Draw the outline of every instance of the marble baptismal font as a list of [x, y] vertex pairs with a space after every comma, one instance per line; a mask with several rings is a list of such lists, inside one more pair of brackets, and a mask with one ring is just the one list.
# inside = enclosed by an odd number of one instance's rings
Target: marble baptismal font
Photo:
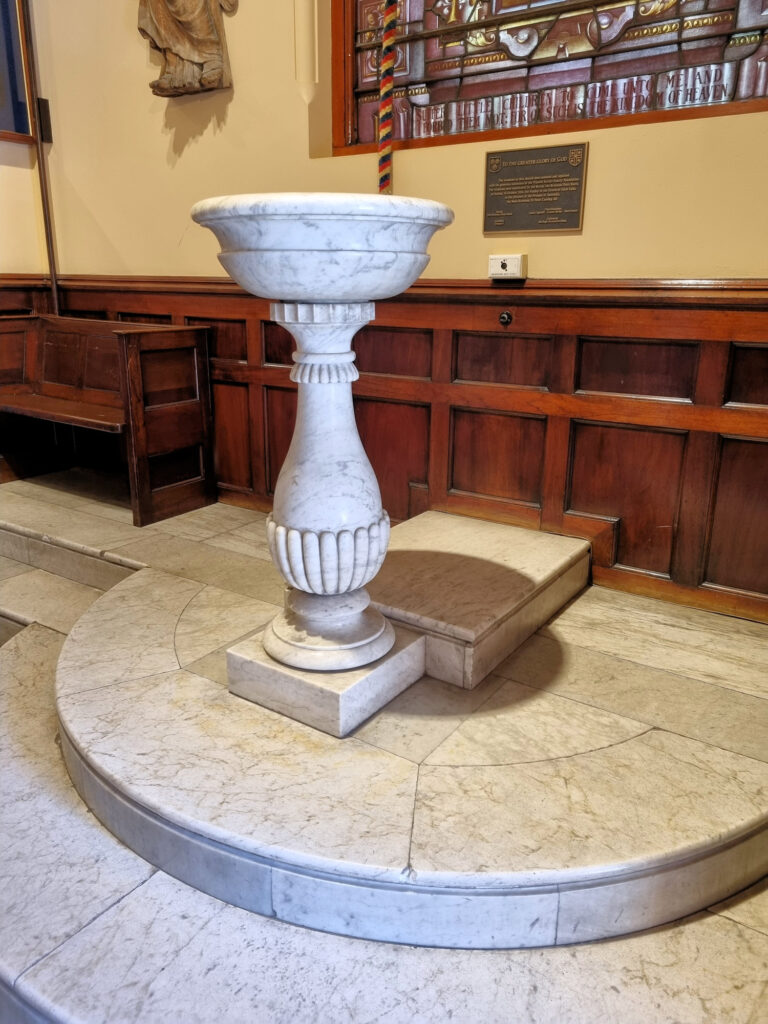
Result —
[[[276, 484], [273, 509], [267, 525], [271, 557], [288, 586], [284, 609], [267, 627], [261, 638], [243, 643], [229, 652], [230, 690], [341, 736], [422, 675], [424, 662], [412, 644], [396, 645], [396, 630], [372, 604], [365, 586], [381, 568], [389, 538], [389, 518], [382, 506], [378, 482], [358, 436], [350, 386], [358, 377], [351, 345], [355, 333], [375, 317], [374, 301], [401, 293], [413, 283], [430, 261], [426, 249], [433, 234], [453, 221], [453, 212], [438, 202], [407, 197], [325, 193], [278, 193], [220, 197], [201, 201], [192, 209], [193, 220], [213, 231], [221, 246], [220, 261], [234, 281], [255, 295], [272, 300], [271, 318], [289, 331], [297, 343], [291, 377], [298, 385], [297, 421], [290, 448]], [[348, 674], [387, 657], [391, 659], [376, 670]], [[330, 673], [344, 673], [343, 679], [328, 679]], [[343, 702], [351, 706], [339, 716]]]

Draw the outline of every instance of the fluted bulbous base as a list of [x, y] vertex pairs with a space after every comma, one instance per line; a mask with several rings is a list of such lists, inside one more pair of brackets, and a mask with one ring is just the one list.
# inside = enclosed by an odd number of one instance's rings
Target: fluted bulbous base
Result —
[[363, 587], [354, 591], [333, 595], [315, 595], [292, 589], [287, 589], [284, 609], [265, 629], [262, 639], [264, 649], [272, 658], [290, 667], [315, 671], [343, 671], [367, 665], [387, 654], [395, 643], [394, 628], [371, 604], [368, 592]]

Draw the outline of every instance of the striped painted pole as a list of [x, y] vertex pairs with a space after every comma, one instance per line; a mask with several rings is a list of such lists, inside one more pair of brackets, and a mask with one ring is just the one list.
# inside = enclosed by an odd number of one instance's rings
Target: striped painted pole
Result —
[[378, 170], [379, 194], [392, 194], [392, 161], [393, 95], [397, 9], [397, 0], [383, 0], [384, 8], [382, 27], [382, 45], [380, 65], [380, 84], [378, 118]]

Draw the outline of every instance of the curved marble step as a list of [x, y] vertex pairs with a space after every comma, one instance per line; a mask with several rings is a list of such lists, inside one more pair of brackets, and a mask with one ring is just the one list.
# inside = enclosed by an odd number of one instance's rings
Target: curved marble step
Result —
[[[496, 676], [467, 693], [424, 679], [403, 696], [397, 736], [384, 742], [373, 720], [342, 741], [230, 695], [226, 686], [223, 649], [265, 624], [275, 606], [148, 568], [115, 586], [87, 611], [65, 642], [57, 672], [57, 703], [65, 757], [75, 786], [96, 815], [127, 845], [160, 868], [203, 891], [249, 910], [325, 931], [419, 945], [486, 948], [564, 944], [621, 934], [680, 918], [748, 885], [768, 871], [768, 763]], [[439, 742], [408, 744], [437, 719]]]

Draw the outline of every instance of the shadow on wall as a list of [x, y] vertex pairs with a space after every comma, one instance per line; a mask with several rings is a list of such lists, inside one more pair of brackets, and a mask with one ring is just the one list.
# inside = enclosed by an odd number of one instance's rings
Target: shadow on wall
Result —
[[164, 122], [164, 132], [170, 136], [169, 163], [172, 168], [177, 163], [190, 143], [203, 136], [211, 125], [215, 133], [221, 131], [226, 123], [229, 105], [233, 97], [233, 89], [229, 88], [169, 98], [166, 106]]

